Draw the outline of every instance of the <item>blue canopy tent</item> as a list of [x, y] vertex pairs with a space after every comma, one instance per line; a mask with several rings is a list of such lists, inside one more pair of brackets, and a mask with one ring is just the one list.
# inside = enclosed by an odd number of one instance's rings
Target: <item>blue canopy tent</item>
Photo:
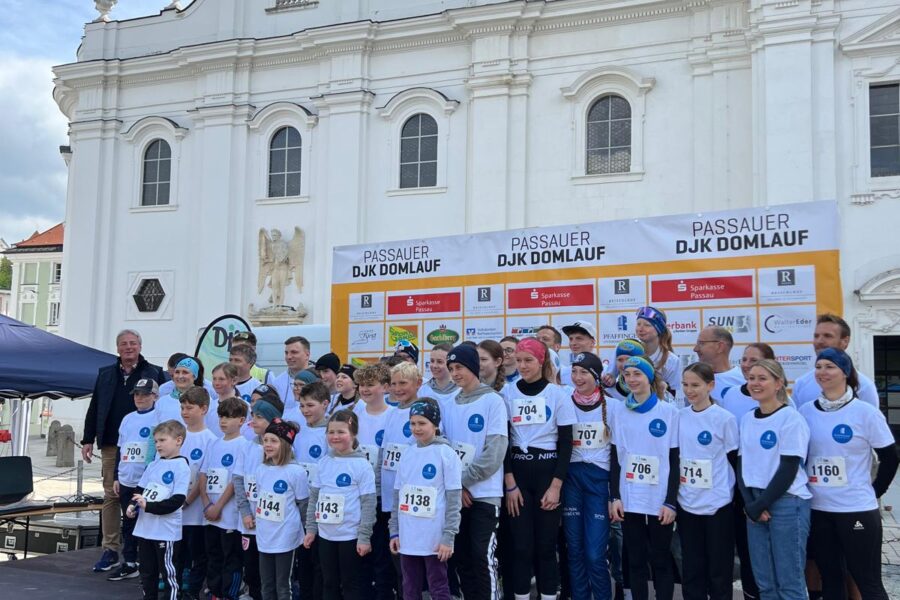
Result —
[[116, 356], [85, 346], [0, 314], [0, 397], [11, 399], [13, 454], [23, 455], [27, 442], [29, 414], [32, 400], [39, 397], [60, 398], [77, 398], [91, 395], [99, 367], [115, 363]]

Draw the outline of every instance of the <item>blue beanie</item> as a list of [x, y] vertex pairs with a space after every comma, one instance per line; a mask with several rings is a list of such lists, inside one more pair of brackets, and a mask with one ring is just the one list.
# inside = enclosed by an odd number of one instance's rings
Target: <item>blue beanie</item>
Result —
[[258, 399], [253, 405], [251, 409], [251, 415], [258, 415], [271, 423], [275, 421], [276, 418], [281, 418], [283, 415], [275, 406], [263, 399]]
[[635, 356], [628, 359], [625, 363], [623, 369], [631, 368], [635, 368], [643, 372], [650, 382], [653, 382], [655, 374], [655, 370], [652, 364], [644, 358], [639, 356]]
[[460, 344], [449, 351], [447, 358], [447, 365], [455, 363], [460, 364], [469, 370], [477, 377], [480, 375], [480, 358], [476, 348], [470, 344]]
[[431, 398], [419, 398], [411, 405], [409, 413], [410, 417], [415, 416], [421, 416], [433, 423], [436, 427], [440, 427], [441, 418], [440, 409], [437, 401]]
[[846, 377], [849, 377], [854, 368], [853, 365], [852, 360], [848, 354], [842, 350], [831, 348], [827, 348], [819, 353], [816, 358], [816, 361], [823, 360], [830, 361], [840, 368]]
[[651, 306], [646, 306], [639, 309], [636, 314], [637, 318], [647, 320], [654, 328], [658, 335], [662, 335], [665, 331], [667, 327], [667, 318], [664, 312]]

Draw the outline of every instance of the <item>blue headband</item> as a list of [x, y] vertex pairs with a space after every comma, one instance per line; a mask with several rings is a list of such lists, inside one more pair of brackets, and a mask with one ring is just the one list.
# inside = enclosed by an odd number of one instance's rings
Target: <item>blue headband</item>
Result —
[[258, 415], [271, 423], [277, 418], [281, 418], [283, 416], [281, 412], [278, 411], [274, 405], [262, 399], [258, 399], [253, 405], [251, 409], [251, 414]]
[[410, 408], [410, 417], [415, 416], [421, 416], [432, 422], [435, 426], [439, 426], [441, 419], [440, 410], [436, 403], [426, 402], [419, 400], [412, 404]]
[[848, 354], [841, 350], [833, 348], [827, 348], [819, 353], [816, 358], [816, 361], [825, 360], [832, 362], [841, 369], [845, 376], [849, 377], [853, 369], [853, 365], [852, 360]]
[[635, 368], [641, 371], [651, 383], [654, 380], [655, 370], [652, 364], [644, 358], [639, 356], [635, 356], [628, 359], [623, 366], [623, 370], [629, 368]]
[[199, 375], [199, 363], [194, 359], [190, 357], [186, 357], [177, 363], [176, 368], [180, 367], [185, 368], [191, 371], [196, 379]]
[[620, 341], [617, 346], [615, 354], [617, 358], [624, 355], [631, 356], [642, 356], [646, 353], [643, 344], [637, 340], [628, 338]]
[[657, 333], [657, 335], [662, 335], [667, 327], [667, 318], [664, 312], [651, 306], [646, 306], [639, 309], [636, 315], [638, 319], [643, 319], [649, 322], [653, 326]]

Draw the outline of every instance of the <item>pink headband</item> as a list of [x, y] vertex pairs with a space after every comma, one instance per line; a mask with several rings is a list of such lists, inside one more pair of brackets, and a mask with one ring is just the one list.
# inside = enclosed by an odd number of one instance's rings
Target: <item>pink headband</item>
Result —
[[525, 338], [518, 343], [516, 347], [516, 352], [525, 352], [535, 357], [539, 363], [543, 364], [546, 358], [547, 352], [546, 346], [540, 341], [534, 338]]

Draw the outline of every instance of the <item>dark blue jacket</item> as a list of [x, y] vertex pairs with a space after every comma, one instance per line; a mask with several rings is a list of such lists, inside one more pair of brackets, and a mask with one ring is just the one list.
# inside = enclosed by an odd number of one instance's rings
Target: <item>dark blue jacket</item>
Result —
[[[82, 444], [97, 442], [99, 446], [104, 446], [104, 436], [110, 435], [111, 439], [117, 439], [119, 426], [124, 415], [135, 409], [130, 394], [138, 380], [146, 378], [162, 383], [166, 381], [166, 373], [159, 367], [150, 363], [141, 355], [132, 373], [126, 378], [121, 369], [119, 360], [114, 364], [99, 369], [85, 421]], [[127, 403], [127, 405], [114, 407], [114, 402]], [[110, 421], [111, 412], [114, 417], [114, 422]]]

